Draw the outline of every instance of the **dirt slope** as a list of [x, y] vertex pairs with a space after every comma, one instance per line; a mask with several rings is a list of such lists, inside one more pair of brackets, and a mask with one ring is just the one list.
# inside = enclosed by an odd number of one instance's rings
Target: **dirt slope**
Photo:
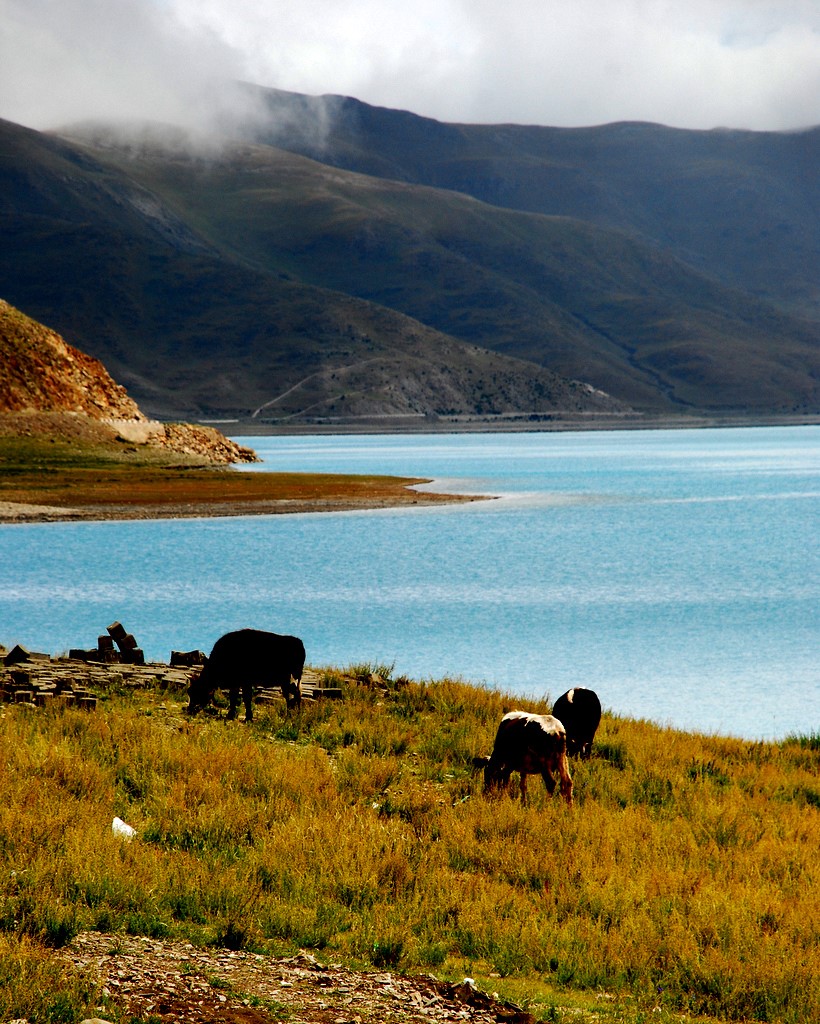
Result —
[[25, 315], [0, 298], [0, 413], [20, 411], [78, 413], [97, 419], [116, 419], [144, 421], [145, 417], [123, 387], [113, 380], [101, 362], [67, 343], [59, 334]]
[[214, 428], [189, 424], [164, 424], [148, 419], [122, 386], [114, 380], [100, 361], [69, 344], [62, 336], [0, 299], [0, 434], [42, 435], [62, 440], [82, 440], [103, 444], [121, 439], [203, 459], [207, 462], [224, 463], [256, 461], [255, 453], [231, 441]]

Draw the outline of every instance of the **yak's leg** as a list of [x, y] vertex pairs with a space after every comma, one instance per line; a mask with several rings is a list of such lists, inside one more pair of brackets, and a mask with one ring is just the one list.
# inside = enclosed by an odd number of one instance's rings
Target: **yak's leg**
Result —
[[520, 796], [522, 804], [527, 804], [527, 775], [523, 770], [519, 774], [519, 780]]
[[558, 765], [558, 769], [560, 776], [560, 787], [561, 793], [568, 806], [573, 806], [573, 786], [566, 754], [562, 753], [559, 758]]
[[556, 782], [548, 768], [544, 768], [541, 773], [548, 793], [551, 797], [556, 787]]
[[239, 688], [233, 688], [229, 690], [229, 710], [227, 716], [228, 721], [236, 718], [239, 701]]
[[302, 698], [301, 682], [303, 671], [303, 666], [296, 673], [292, 673], [288, 678], [289, 689], [290, 693], [290, 698], [286, 697], [286, 703], [288, 707], [295, 707], [300, 710]]
[[249, 683], [243, 687], [243, 697], [245, 708], [245, 722], [252, 722], [253, 718], [253, 685]]

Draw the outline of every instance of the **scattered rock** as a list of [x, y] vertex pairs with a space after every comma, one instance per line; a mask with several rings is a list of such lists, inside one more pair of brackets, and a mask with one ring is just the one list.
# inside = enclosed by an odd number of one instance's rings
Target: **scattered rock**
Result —
[[95, 973], [104, 994], [114, 1003], [120, 1014], [135, 1017], [157, 1016], [182, 1024], [270, 1024], [285, 1017], [294, 1024], [417, 1024], [457, 1024], [468, 1021], [472, 1024], [534, 1024], [533, 1015], [471, 985], [453, 985], [428, 976], [403, 976], [399, 974], [354, 972], [338, 964], [324, 965], [308, 952], [281, 958], [246, 952], [201, 949], [190, 944], [130, 936], [83, 933], [58, 954]]
[[150, 443], [176, 453], [203, 457], [212, 462], [225, 464], [238, 463], [249, 463], [259, 461], [255, 452], [226, 437], [213, 427], [183, 423], [166, 423], [162, 432], [153, 436]]

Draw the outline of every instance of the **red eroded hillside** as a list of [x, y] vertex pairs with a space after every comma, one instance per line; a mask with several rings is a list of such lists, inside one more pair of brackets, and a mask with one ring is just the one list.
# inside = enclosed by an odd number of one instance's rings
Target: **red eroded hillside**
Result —
[[13, 434], [32, 432], [65, 440], [83, 438], [88, 441], [107, 442], [126, 440], [185, 455], [207, 463], [221, 464], [256, 461], [255, 453], [226, 437], [212, 427], [184, 423], [164, 424], [147, 418], [122, 386], [113, 379], [100, 361], [69, 344], [57, 333], [0, 299], [0, 433]]
[[122, 386], [114, 381], [101, 362], [68, 344], [59, 334], [27, 316], [0, 298], [0, 412], [20, 412], [24, 411], [80, 413], [96, 419], [145, 420], [144, 416]]

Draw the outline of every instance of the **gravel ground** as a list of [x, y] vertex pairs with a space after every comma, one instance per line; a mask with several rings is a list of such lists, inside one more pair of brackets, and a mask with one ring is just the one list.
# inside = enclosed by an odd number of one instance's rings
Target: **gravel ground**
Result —
[[223, 950], [204, 950], [187, 943], [83, 932], [60, 954], [81, 968], [88, 969], [101, 985], [103, 993], [122, 1011], [134, 1017], [151, 1017], [182, 1024], [263, 1024], [284, 1020], [297, 1024], [451, 1024], [468, 1021], [478, 1024], [535, 1024], [531, 1014], [478, 990], [468, 978], [459, 985], [439, 981], [430, 976], [405, 977], [399, 974], [354, 972], [336, 964], [323, 966], [308, 952], [283, 958]]

